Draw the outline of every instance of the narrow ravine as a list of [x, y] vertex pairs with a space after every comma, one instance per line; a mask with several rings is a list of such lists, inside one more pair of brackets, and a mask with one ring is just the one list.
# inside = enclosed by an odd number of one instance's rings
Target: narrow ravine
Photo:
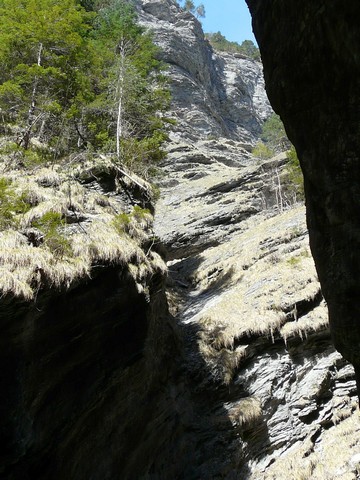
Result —
[[[352, 478], [356, 479], [353, 440], [360, 430], [356, 409], [356, 390], [353, 369], [332, 346], [328, 325], [327, 311], [309, 248], [304, 204], [279, 205], [276, 189], [275, 168], [284, 168], [285, 156], [260, 162], [249, 153], [259, 136], [261, 122], [271, 113], [261, 78], [261, 65], [256, 62], [215, 53], [204, 41], [199, 23], [187, 13], [179, 12], [171, 1], [160, 13], [155, 2], [145, 2], [144, 24], [153, 28], [170, 69], [171, 86], [173, 95], [172, 116], [178, 120], [170, 136], [167, 159], [161, 166], [163, 174], [159, 181], [161, 196], [156, 208], [155, 231], [167, 250], [169, 274], [168, 300], [182, 337], [188, 408], [191, 412], [191, 426], [185, 427], [184, 437], [195, 450], [191, 466], [187, 466], [182, 478], [275, 479], [287, 478], [289, 467], [303, 475], [321, 479], [334, 474], [334, 462], [324, 461], [334, 440], [341, 446], [342, 461]], [[177, 53], [183, 48], [183, 37], [191, 47], [180, 58]], [[236, 82], [242, 85], [243, 97], [239, 96]], [[219, 61], [223, 66], [222, 72], [216, 68]], [[237, 75], [225, 74], [236, 69]]]

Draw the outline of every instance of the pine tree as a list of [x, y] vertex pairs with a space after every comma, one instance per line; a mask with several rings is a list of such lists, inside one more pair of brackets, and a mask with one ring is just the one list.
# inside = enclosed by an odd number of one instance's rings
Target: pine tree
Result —
[[162, 73], [163, 65], [157, 58], [157, 50], [150, 35], [137, 23], [135, 10], [133, 6], [124, 0], [113, 0], [99, 10], [98, 14], [96, 35], [97, 47], [102, 52], [103, 63], [101, 83], [103, 90], [90, 107], [87, 113], [91, 115], [91, 107], [102, 110], [102, 115], [92, 116], [92, 120], [96, 125], [97, 138], [101, 130], [103, 140], [111, 139], [108, 145], [112, 149], [111, 138], [115, 137], [114, 149], [119, 160], [125, 163], [134, 163], [134, 157], [137, 157], [137, 163], [145, 162], [162, 156], [160, 146], [165, 137], [165, 125], [161, 113], [167, 107], [169, 99], [169, 93], [165, 87], [165, 78]]
[[91, 57], [86, 40], [89, 29], [90, 15], [74, 0], [26, 0], [0, 0], [0, 108], [9, 113], [7, 120], [15, 122], [22, 130], [17, 143], [27, 149], [33, 135], [44, 136], [47, 140], [61, 131], [61, 123], [72, 104], [79, 97], [85, 98], [90, 89], [87, 73]]
[[28, 155], [34, 136], [56, 155], [64, 154], [75, 148], [101, 149], [116, 154], [117, 158], [123, 163], [146, 162], [162, 157], [161, 144], [166, 137], [163, 113], [169, 102], [169, 93], [165, 86], [162, 63], [157, 59], [157, 50], [150, 35], [138, 24], [134, 6], [126, 0], [0, 0], [0, 110], [3, 121], [16, 125], [17, 143]]

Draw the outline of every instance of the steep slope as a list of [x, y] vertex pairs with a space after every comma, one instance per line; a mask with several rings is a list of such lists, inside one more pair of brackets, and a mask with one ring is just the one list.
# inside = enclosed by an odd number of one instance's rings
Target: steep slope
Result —
[[[199, 21], [179, 8], [174, 0], [145, 0], [137, 2], [142, 23], [152, 29], [168, 67], [173, 99], [171, 114], [176, 121], [168, 146], [168, 156], [162, 165], [161, 194], [155, 214], [155, 236], [150, 213], [135, 214], [134, 206], [151, 207], [149, 186], [134, 177], [135, 182], [100, 158], [92, 165], [78, 158], [81, 169], [74, 169], [72, 163], [50, 170], [37, 170], [19, 180], [19, 194], [26, 192], [33, 207], [18, 219], [22, 228], [1, 236], [5, 247], [1, 254], [1, 391], [6, 393], [1, 400], [2, 442], [0, 477], [7, 480], [124, 479], [240, 479], [261, 480], [299, 478], [355, 480], [360, 472], [359, 443], [360, 428], [353, 367], [332, 347], [326, 306], [309, 249], [304, 206], [280, 201], [282, 170], [286, 164], [286, 154], [263, 162], [250, 154], [264, 118], [272, 111], [265, 95], [261, 64], [245, 58], [214, 52], [205, 40]], [[76, 259], [54, 252], [31, 224], [32, 215], [40, 217], [49, 209], [67, 216], [67, 226], [58, 231], [69, 241]], [[168, 257], [167, 306], [165, 295], [166, 267], [156, 251], [165, 248]], [[1, 174], [10, 179], [18, 178], [19, 173], [7, 168]], [[115, 228], [114, 215], [127, 212], [123, 222]], [[36, 195], [28, 196], [28, 186]]]
[[[162, 166], [166, 174], [160, 182], [162, 195], [156, 210], [156, 231], [168, 249], [170, 280], [168, 298], [185, 338], [186, 370], [192, 405], [197, 414], [193, 428], [185, 432], [189, 449], [184, 457], [186, 466], [180, 467], [178, 478], [243, 478], [260, 479], [281, 478], [290, 471], [305, 478], [332, 478], [342, 470], [346, 478], [354, 478], [359, 467], [356, 453], [357, 437], [360, 427], [356, 411], [356, 390], [353, 369], [335, 350], [331, 342], [326, 307], [309, 249], [304, 207], [287, 205], [283, 211], [279, 201], [279, 178], [287, 158], [283, 156], [262, 163], [249, 153], [257, 137], [262, 120], [271, 112], [260, 77], [261, 65], [252, 61], [215, 53], [203, 39], [199, 23], [187, 13], [179, 11], [174, 2], [148, 2], [144, 4], [143, 22], [151, 27], [168, 63], [174, 100], [172, 107], [173, 116], [180, 119], [172, 132], [168, 158]], [[336, 462], [327, 460], [334, 450], [334, 442], [338, 445]], [[189, 455], [194, 447], [197, 454]]]
[[189, 140], [205, 139], [210, 136], [222, 136], [247, 143], [251, 143], [259, 132], [262, 121], [271, 111], [264, 90], [264, 84], [261, 65], [243, 57], [214, 52], [205, 38], [199, 21], [190, 13], [180, 9], [175, 0], [163, 1], [144, 0], [139, 7], [139, 18], [142, 24], [153, 32], [155, 41], [161, 49], [160, 56], [168, 65], [168, 73], [171, 78], [171, 88], [173, 99], [172, 113], [178, 124], [175, 137], [184, 137]]
[[[166, 268], [160, 256], [151, 248], [153, 243], [150, 212], [142, 211], [139, 205], [151, 207], [151, 187], [135, 177], [131, 180], [106, 158], [97, 158], [90, 162], [77, 155], [76, 161], [65, 164], [19, 172], [2, 161], [2, 179], [14, 180], [15, 193], [30, 203], [32, 208], [17, 217], [9, 228], [1, 232], [0, 271], [1, 370], [0, 381], [2, 396], [0, 404], [1, 426], [0, 478], [5, 479], [113, 479], [129, 468], [129, 478], [146, 467], [159, 446], [156, 442], [142, 443], [138, 450], [144, 464], [132, 459], [134, 445], [138, 445], [140, 428], [151, 438], [151, 426], [154, 419], [171, 405], [164, 386], [172, 374], [172, 359], [177, 351], [177, 341], [170, 323], [164, 291]], [[40, 220], [50, 213], [50, 219], [60, 212], [68, 220], [52, 236], [34, 227], [34, 219]], [[117, 228], [114, 220], [128, 211], [127, 222]], [[172, 424], [164, 424], [165, 437], [171, 435]]]

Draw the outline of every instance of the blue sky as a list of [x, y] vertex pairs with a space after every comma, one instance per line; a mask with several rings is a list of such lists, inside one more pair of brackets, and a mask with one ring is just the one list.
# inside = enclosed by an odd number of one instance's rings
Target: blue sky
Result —
[[230, 41], [236, 41], [240, 43], [246, 39], [252, 40], [255, 44], [256, 41], [253, 35], [251, 25], [251, 17], [247, 6], [244, 0], [194, 0], [195, 6], [201, 3], [205, 6], [206, 17], [201, 20], [205, 33], [211, 32], [213, 33], [219, 31]]

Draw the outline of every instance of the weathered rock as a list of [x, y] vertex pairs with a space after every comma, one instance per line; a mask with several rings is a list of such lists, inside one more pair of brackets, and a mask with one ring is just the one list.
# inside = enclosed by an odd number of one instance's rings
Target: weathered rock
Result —
[[193, 141], [215, 136], [223, 136], [251, 144], [259, 133], [262, 122], [272, 111], [264, 91], [264, 87], [261, 63], [224, 53], [215, 52], [205, 38], [199, 21], [191, 14], [180, 9], [174, 1], [149, 1], [140, 2], [139, 9], [140, 22], [154, 33], [154, 39], [160, 48], [160, 56], [169, 66], [168, 72], [173, 99], [172, 104], [172, 114], [177, 123], [173, 136]]
[[[40, 292], [36, 302], [31, 305], [14, 300], [1, 304], [2, 333], [1, 338], [1, 389], [3, 396], [1, 403], [1, 434], [0, 475], [2, 479], [15, 480], [35, 478], [40, 479], [114, 479], [123, 471], [123, 478], [136, 478], [156, 453], [150, 450], [159, 446], [156, 442], [142, 443], [142, 464], [132, 459], [134, 444], [138, 443], [138, 431], [143, 430], [151, 437], [151, 419], [160, 415], [159, 404], [155, 399], [162, 383], [166, 381], [170, 370], [158, 367], [160, 362], [170, 366], [171, 362], [167, 355], [174, 352], [173, 335], [166, 335], [166, 307], [161, 289], [161, 278], [156, 278], [150, 287], [150, 305], [143, 294], [139, 294], [134, 281], [125, 269], [99, 266], [98, 273], [94, 273], [92, 278], [70, 291], [56, 292]], [[166, 409], [165, 403], [160, 409]]]
[[[96, 238], [103, 261], [90, 262], [82, 277], [63, 288], [44, 288], [41, 270], [33, 270], [39, 282], [27, 285], [34, 297], [37, 292], [37, 304], [2, 297], [1, 324], [2, 391], [7, 393], [1, 404], [1, 436], [8, 449], [1, 452], [0, 476], [6, 480], [39, 479], [167, 479], [288, 480], [289, 476], [321, 480], [328, 478], [356, 479], [360, 466], [358, 457], [360, 424], [356, 407], [354, 369], [333, 349], [330, 339], [326, 306], [309, 250], [304, 208], [280, 197], [279, 183], [285, 157], [259, 163], [250, 153], [262, 120], [271, 111], [263, 89], [260, 63], [213, 52], [203, 37], [199, 21], [179, 9], [175, 0], [147, 0], [139, 3], [141, 22], [151, 27], [168, 63], [174, 98], [172, 114], [180, 120], [171, 134], [168, 159], [163, 163], [162, 196], [156, 211], [156, 234], [162, 238], [170, 254], [168, 300], [183, 337], [179, 343], [172, 318], [168, 316], [163, 291], [164, 272], [148, 249], [153, 243], [143, 231], [141, 245], [129, 244], [133, 252], [126, 261], [121, 260], [120, 238], [112, 248], [118, 255], [104, 263], [111, 227]], [[98, 164], [78, 175], [83, 185], [65, 196], [58, 172], [47, 172], [38, 182], [42, 189], [51, 189], [69, 218], [71, 235], [85, 235], [93, 221], [142, 201], [135, 190], [121, 196], [111, 171]], [[34, 248], [27, 244], [32, 232], [25, 231], [14, 238], [14, 248]], [[93, 230], [85, 247], [94, 254]], [[309, 124], [306, 131], [309, 138], [315, 139]], [[66, 279], [67, 269], [61, 265], [59, 271]], [[34, 258], [26, 260], [33, 266]]]
[[[156, 231], [168, 247], [170, 279], [169, 297], [185, 338], [187, 376], [195, 380], [187, 386], [199, 394], [190, 396], [191, 405], [196, 411], [203, 408], [202, 418], [207, 420], [196, 428], [194, 435], [203, 442], [197, 446], [199, 454], [182, 474], [185, 478], [268, 479], [289, 478], [289, 471], [307, 478], [324, 479], [323, 471], [332, 479], [343, 465], [344, 478], [356, 478], [352, 458], [360, 441], [356, 440], [360, 427], [356, 411], [356, 394], [353, 368], [333, 348], [330, 337], [326, 304], [322, 299], [319, 282], [309, 251], [304, 207], [289, 208], [291, 202], [284, 202], [282, 214], [278, 181], [286, 158], [263, 162], [255, 161], [249, 153], [249, 137], [239, 137], [234, 141], [228, 131], [217, 132], [217, 139], [187, 137], [190, 131], [185, 126], [186, 136], [176, 132], [170, 145], [156, 216]], [[188, 98], [192, 95], [175, 96], [174, 112], [189, 112]], [[214, 449], [213, 437], [227, 439], [226, 449]], [[331, 458], [334, 438], [339, 446], [337, 461]], [[186, 89], [192, 88], [196, 97], [197, 82], [188, 82]], [[206, 422], [213, 424], [213, 436], [209, 438]], [[211, 404], [212, 417], [210, 421], [205, 405]], [[190, 104], [196, 113], [199, 105]]]
[[169, 258], [188, 257], [205, 249], [223, 242], [226, 237], [230, 237], [246, 219], [268, 207], [274, 206], [277, 202], [277, 189], [275, 171], [287, 160], [284, 155], [268, 161], [251, 161], [251, 155], [243, 148], [241, 143], [223, 138], [217, 140], [180, 143], [173, 142], [169, 145], [167, 161], [163, 165], [165, 179], [160, 182], [162, 194], [157, 206], [156, 231], [168, 249]]
[[332, 2], [307, 0], [302, 2], [247, 0], [253, 16], [253, 26], [261, 51], [264, 67], [267, 89], [272, 104], [283, 120], [290, 138], [295, 145], [304, 171], [310, 241], [324, 295], [328, 303], [332, 336], [337, 349], [354, 365], [360, 377], [360, 333], [358, 292], [360, 280], [359, 240], [360, 236], [360, 222], [358, 212], [360, 199], [359, 124], [360, 58], [358, 54], [360, 9], [357, 0], [344, 3], [337, 0]]

